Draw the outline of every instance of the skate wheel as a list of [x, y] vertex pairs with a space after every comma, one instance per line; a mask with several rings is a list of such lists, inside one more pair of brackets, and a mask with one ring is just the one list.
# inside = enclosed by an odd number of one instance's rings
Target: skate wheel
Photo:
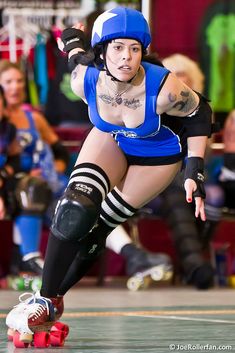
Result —
[[36, 292], [41, 289], [42, 284], [42, 280], [41, 277], [37, 277], [33, 279], [31, 285], [31, 290], [34, 292]]
[[50, 342], [51, 346], [55, 346], [60, 347], [64, 345], [65, 337], [66, 337], [64, 332], [62, 331], [51, 331], [50, 336]]
[[48, 332], [38, 332], [34, 333], [34, 338], [33, 345], [37, 348], [44, 348], [49, 347], [50, 343], [50, 336]]
[[13, 337], [15, 333], [15, 331], [14, 330], [9, 328], [7, 332], [8, 341], [13, 341]]
[[154, 269], [152, 273], [150, 275], [152, 279], [152, 280], [157, 281], [159, 281], [163, 279], [164, 275], [164, 270], [161, 268], [158, 268]]
[[168, 271], [166, 272], [165, 272], [164, 276], [164, 280], [168, 281], [169, 280], [171, 279], [173, 275], [172, 271]]
[[152, 277], [148, 276], [144, 278], [143, 283], [141, 287], [144, 289], [146, 289], [150, 286], [151, 282], [151, 278]]
[[136, 291], [141, 288], [141, 287], [143, 284], [143, 280], [139, 278], [135, 277], [132, 277], [128, 279], [127, 284], [127, 288], [132, 291]]
[[19, 332], [15, 332], [13, 338], [13, 343], [16, 348], [28, 348], [29, 346], [29, 342], [25, 342], [21, 340], [21, 334]]
[[65, 337], [67, 337], [69, 333], [69, 327], [68, 325], [61, 322], [56, 322], [53, 326], [52, 325], [51, 332], [58, 331], [60, 331], [64, 333]]

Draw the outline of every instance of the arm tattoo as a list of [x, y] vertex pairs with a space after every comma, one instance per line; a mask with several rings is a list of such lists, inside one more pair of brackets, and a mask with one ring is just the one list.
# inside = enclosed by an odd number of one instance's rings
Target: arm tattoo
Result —
[[73, 70], [71, 76], [71, 80], [75, 80], [77, 77], [77, 71], [75, 70]]
[[174, 108], [180, 111], [187, 113], [193, 109], [196, 105], [196, 101], [193, 95], [188, 91], [181, 91], [180, 93], [180, 97], [181, 96], [179, 100], [177, 100], [177, 96], [170, 93], [168, 96], [169, 100], [171, 103], [175, 102], [175, 103], [172, 108]]

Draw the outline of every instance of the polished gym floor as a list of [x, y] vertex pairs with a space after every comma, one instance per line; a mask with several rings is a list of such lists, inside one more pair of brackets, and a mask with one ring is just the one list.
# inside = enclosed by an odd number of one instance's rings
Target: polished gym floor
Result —
[[49, 352], [72, 353], [141, 353], [150, 352], [154, 353], [177, 352], [235, 352], [235, 289], [225, 288], [216, 288], [206, 291], [199, 291], [190, 287], [162, 286], [155, 283], [150, 288], [136, 292], [132, 292], [125, 288], [125, 282], [113, 283], [107, 283], [102, 287], [97, 287], [94, 283], [82, 284], [71, 291], [65, 296], [65, 310], [62, 320], [70, 326], [70, 332], [64, 346], [60, 348], [15, 348], [12, 342], [7, 342], [5, 322], [6, 314], [11, 307], [17, 303], [20, 292], [0, 290], [0, 353], [39, 352], [45, 351]]

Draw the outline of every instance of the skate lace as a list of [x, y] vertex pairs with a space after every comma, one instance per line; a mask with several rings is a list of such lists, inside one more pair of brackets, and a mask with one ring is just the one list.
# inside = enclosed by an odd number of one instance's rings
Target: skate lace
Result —
[[[14, 307], [24, 306], [28, 311], [28, 304], [33, 305], [32, 308], [35, 311], [31, 314], [33, 314], [33, 318], [36, 319], [44, 312], [45, 308], [46, 308], [47, 315], [49, 315], [49, 304], [50, 300], [40, 296], [39, 298], [33, 293], [25, 292], [19, 296], [19, 302], [21, 302]], [[39, 300], [43, 302], [43, 304], [37, 302], [37, 299], [41, 299]]]

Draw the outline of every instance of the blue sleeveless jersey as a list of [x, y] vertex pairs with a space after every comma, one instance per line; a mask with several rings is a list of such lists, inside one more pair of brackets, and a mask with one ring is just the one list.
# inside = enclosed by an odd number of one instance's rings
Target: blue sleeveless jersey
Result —
[[26, 116], [29, 124], [29, 128], [18, 128], [17, 131], [17, 138], [22, 149], [21, 160], [21, 167], [25, 172], [29, 171], [33, 168], [35, 163], [34, 158], [34, 154], [36, 150], [38, 141], [39, 141], [39, 134], [35, 125], [33, 117], [31, 112], [29, 111], [25, 111]]
[[21, 157], [21, 166], [24, 171], [28, 172], [34, 168], [41, 168], [41, 175], [48, 183], [52, 191], [55, 195], [57, 194], [60, 196], [65, 186], [63, 181], [60, 175], [56, 172], [54, 164], [54, 158], [53, 153], [50, 146], [42, 140], [40, 135], [35, 125], [34, 119], [31, 111], [25, 111], [25, 113], [29, 123], [29, 128], [21, 129], [17, 129], [17, 137], [23, 150]]
[[[160, 115], [156, 113], [156, 102], [163, 79], [169, 72], [167, 69], [150, 63], [142, 62], [146, 77], [145, 80], [146, 99], [145, 104], [145, 118], [143, 123], [136, 128], [129, 128], [112, 124], [104, 121], [98, 112], [96, 98], [96, 86], [100, 71], [93, 67], [88, 67], [85, 75], [84, 86], [85, 95], [89, 108], [89, 114], [91, 122], [101, 131], [108, 132], [115, 135], [115, 139], [125, 154], [142, 157], [159, 157], [179, 155], [182, 153], [182, 146], [180, 136], [171, 128], [171, 124], [167, 125], [163, 123]], [[170, 118], [174, 121], [174, 116]]]

